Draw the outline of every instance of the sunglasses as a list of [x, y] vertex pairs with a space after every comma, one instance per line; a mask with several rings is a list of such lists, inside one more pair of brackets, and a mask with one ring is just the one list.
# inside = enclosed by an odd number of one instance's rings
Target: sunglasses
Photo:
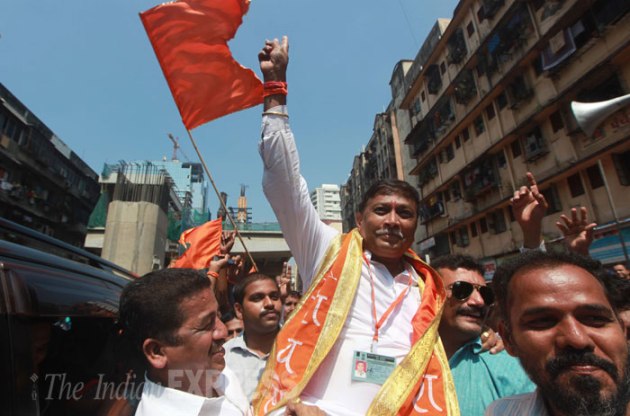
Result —
[[464, 281], [457, 281], [447, 287], [451, 290], [452, 296], [456, 299], [460, 301], [466, 301], [472, 294], [475, 289], [478, 291], [485, 304], [485, 305], [489, 306], [493, 304], [495, 300], [493, 290], [489, 287], [485, 285], [474, 284]]

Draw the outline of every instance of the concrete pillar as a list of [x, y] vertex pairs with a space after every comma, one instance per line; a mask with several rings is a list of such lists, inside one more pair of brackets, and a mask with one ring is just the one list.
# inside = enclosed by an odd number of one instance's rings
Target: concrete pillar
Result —
[[164, 255], [166, 244], [168, 220], [167, 216], [156, 204], [145, 202], [135, 202], [113, 201], [109, 205], [102, 253], [102, 257], [130, 270], [140, 275], [150, 272], [154, 266], [154, 259], [159, 260], [160, 268], [164, 267]]

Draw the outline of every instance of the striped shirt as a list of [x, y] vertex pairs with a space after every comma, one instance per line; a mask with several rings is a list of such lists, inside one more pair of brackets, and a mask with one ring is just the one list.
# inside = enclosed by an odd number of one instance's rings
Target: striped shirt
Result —
[[537, 390], [533, 393], [524, 394], [512, 396], [497, 400], [490, 404], [490, 406], [486, 409], [485, 416], [549, 416], [549, 415], [542, 397]]

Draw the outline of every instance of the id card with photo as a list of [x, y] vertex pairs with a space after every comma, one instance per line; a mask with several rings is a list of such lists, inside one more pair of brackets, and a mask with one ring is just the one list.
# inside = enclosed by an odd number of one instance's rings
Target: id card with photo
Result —
[[352, 363], [352, 376], [351, 378], [353, 381], [366, 382], [382, 385], [393, 371], [396, 366], [396, 361], [394, 357], [388, 356], [362, 351], [354, 351]]

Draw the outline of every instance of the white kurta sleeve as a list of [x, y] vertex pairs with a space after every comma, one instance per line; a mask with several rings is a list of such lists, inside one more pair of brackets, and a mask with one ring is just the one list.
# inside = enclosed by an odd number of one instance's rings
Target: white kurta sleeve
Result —
[[[300, 174], [300, 164], [297, 150], [293, 135], [288, 122], [288, 118], [276, 115], [264, 115], [262, 123], [262, 137], [259, 147], [259, 151], [262, 158], [264, 167], [263, 180], [263, 190], [274, 211], [288, 245], [297, 264], [305, 289], [309, 286], [312, 278], [331, 241], [339, 232], [321, 221], [311, 201], [306, 181]], [[286, 113], [286, 106], [273, 107], [269, 112], [277, 112]]]

